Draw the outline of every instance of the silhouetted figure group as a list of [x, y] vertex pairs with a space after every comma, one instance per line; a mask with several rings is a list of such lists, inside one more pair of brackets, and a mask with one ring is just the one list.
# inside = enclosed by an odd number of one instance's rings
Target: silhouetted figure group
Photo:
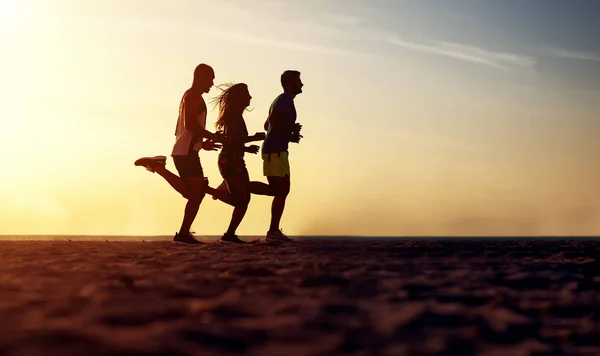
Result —
[[[300, 133], [302, 126], [296, 122], [297, 116], [293, 99], [302, 92], [303, 84], [298, 71], [288, 70], [281, 75], [282, 93], [272, 103], [264, 126], [265, 131], [249, 136], [243, 115], [252, 98], [245, 83], [219, 85], [220, 92], [212, 102], [218, 110], [216, 125], [217, 132], [213, 133], [206, 129], [207, 106], [202, 95], [209, 92], [214, 84], [214, 70], [206, 64], [200, 64], [195, 68], [192, 86], [184, 93], [180, 103], [175, 135], [175, 143], [171, 154], [179, 176], [166, 169], [166, 156], [144, 157], [135, 161], [134, 165], [145, 167], [148, 171], [157, 173], [187, 200], [181, 227], [173, 238], [174, 242], [192, 244], [202, 243], [195, 238], [190, 230], [204, 196], [208, 193], [213, 199], [222, 201], [234, 207], [229, 227], [221, 239], [221, 243], [254, 243], [259, 240], [243, 241], [236, 235], [236, 231], [244, 217], [252, 194], [272, 196], [271, 221], [265, 240], [270, 243], [277, 243], [294, 241], [283, 233], [279, 226], [290, 189], [290, 172], [288, 147], [290, 142], [298, 143], [302, 137]], [[199, 155], [201, 149], [210, 151], [221, 150], [218, 156], [218, 166], [223, 182], [216, 188], [210, 187], [204, 174]], [[257, 154], [260, 149], [263, 161], [263, 173], [269, 184], [250, 180], [244, 159], [245, 153]], [[263, 140], [262, 147], [245, 144]]]

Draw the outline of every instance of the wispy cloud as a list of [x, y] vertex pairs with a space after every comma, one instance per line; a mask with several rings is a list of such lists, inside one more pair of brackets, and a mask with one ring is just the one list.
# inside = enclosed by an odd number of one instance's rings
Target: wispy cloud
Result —
[[351, 57], [358, 57], [362, 58], [370, 56], [368, 54], [337, 48], [333, 48], [308, 44], [297, 42], [282, 40], [265, 37], [232, 32], [219, 30], [211, 28], [205, 28], [195, 27], [193, 30], [204, 35], [223, 38], [251, 44], [273, 47], [286, 50], [309, 52], [313, 52]]
[[600, 62], [600, 54], [596, 54], [587, 52], [572, 51], [561, 49], [555, 49], [548, 50], [548, 54], [555, 57], [569, 59], [574, 59], [578, 60], [589, 61]]
[[324, 13], [323, 16], [325, 20], [334, 24], [345, 26], [356, 26], [361, 25], [369, 21], [367, 18], [350, 14], [334, 13]]
[[[245, 33], [240, 30], [222, 30], [218, 27], [205, 27], [197, 26], [189, 22], [181, 21], [164, 20], [160, 22], [146, 18], [130, 18], [114, 16], [108, 17], [103, 15], [89, 14], [82, 15], [67, 13], [55, 13], [45, 19], [48, 23], [65, 25], [88, 26], [96, 27], [100, 26], [105, 27], [109, 22], [112, 30], [119, 26], [128, 30], [135, 29], [168, 31], [189, 33], [190, 31], [207, 36], [220, 38], [245, 43], [276, 48], [286, 50], [305, 52], [310, 52], [349, 57], [360, 58], [372, 57], [372, 55], [357, 51], [347, 49], [311, 44], [297, 40], [292, 40], [280, 39], [267, 35], [260, 34], [259, 31], [253, 33]], [[271, 21], [270, 25], [278, 25]], [[325, 28], [320, 28], [320, 30], [328, 30]], [[283, 33], [280, 31], [274, 31], [277, 33]]]
[[419, 43], [406, 40], [397, 36], [393, 36], [388, 39], [388, 42], [406, 49], [448, 57], [504, 70], [517, 66], [524, 67], [531, 67], [536, 64], [536, 60], [532, 57], [516, 54], [490, 51], [478, 47], [446, 42]]

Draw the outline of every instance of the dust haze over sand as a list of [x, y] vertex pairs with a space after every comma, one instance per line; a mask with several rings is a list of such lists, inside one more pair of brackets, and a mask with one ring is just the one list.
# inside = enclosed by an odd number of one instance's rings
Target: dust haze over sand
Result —
[[516, 207], [508, 213], [498, 214], [491, 206], [487, 212], [483, 209], [479, 210], [449, 211], [445, 214], [429, 214], [379, 205], [375, 201], [371, 204], [364, 204], [361, 210], [348, 209], [344, 206], [330, 209], [331, 214], [321, 214], [306, 220], [299, 231], [299, 235], [354, 235], [377, 236], [548, 236], [600, 236], [600, 208], [593, 205], [583, 205], [570, 208], [557, 208], [552, 212], [544, 215], [537, 210], [530, 207]]
[[[587, 135], [564, 134], [566, 137], [548, 135], [545, 142], [527, 150], [523, 147], [501, 146], [495, 154], [480, 151], [475, 145], [472, 153], [450, 156], [445, 160], [406, 165], [411, 155], [397, 149], [398, 162], [363, 162], [358, 169], [348, 173], [348, 181], [356, 182], [350, 190], [345, 179], [336, 178], [340, 183], [331, 190], [318, 192], [313, 210], [307, 212], [299, 227], [299, 235], [383, 235], [476, 236], [600, 235], [600, 162], [596, 157], [600, 149], [600, 143], [592, 133], [600, 133], [600, 121], [589, 124]], [[481, 162], [469, 162], [468, 154], [482, 154]], [[369, 175], [364, 172], [378, 172]]]
[[[467, 198], [463, 201], [432, 201], [426, 204], [414, 205], [414, 200], [406, 202], [399, 198], [370, 197], [360, 196], [353, 199], [335, 192], [330, 196], [323, 195], [320, 201], [307, 200], [300, 202], [298, 195], [290, 197], [290, 208], [284, 215], [282, 225], [291, 235], [431, 236], [529, 236], [550, 235], [567, 236], [600, 235], [600, 205], [592, 199], [567, 204], [551, 203], [528, 204], [515, 202], [503, 203], [493, 200], [470, 205]], [[119, 205], [108, 199], [95, 201], [95, 205], [87, 205], [75, 210], [70, 210], [51, 200], [40, 199], [24, 200], [17, 204], [8, 200], [0, 209], [0, 225], [6, 227], [15, 226], [15, 221], [21, 221], [20, 230], [6, 230], [2, 234], [68, 234], [167, 235], [176, 230], [180, 221], [181, 205], [178, 200], [165, 216], [161, 205], [132, 201]], [[229, 209], [211, 201], [202, 208], [194, 228], [202, 234], [219, 234], [227, 224], [231, 214]], [[250, 211], [242, 225], [241, 235], [264, 233], [262, 227], [269, 222], [269, 206], [263, 201], [251, 203]], [[104, 213], [98, 217], [92, 214], [101, 205]], [[292, 205], [300, 203], [306, 206], [294, 209]]]

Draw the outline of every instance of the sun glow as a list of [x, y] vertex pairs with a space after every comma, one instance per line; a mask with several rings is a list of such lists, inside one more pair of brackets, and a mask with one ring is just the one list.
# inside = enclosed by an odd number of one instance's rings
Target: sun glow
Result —
[[8, 30], [16, 28], [14, 27], [20, 27], [24, 23], [26, 16], [28, 12], [29, 5], [27, 0], [0, 0], [0, 30]]
[[[506, 58], [471, 45], [436, 46], [438, 21], [431, 22], [432, 39], [421, 43], [417, 36], [398, 45], [380, 41], [379, 18], [355, 25], [330, 21], [316, 2], [297, 2], [287, 11], [264, 1], [162, 1], [0, 0], [0, 235], [5, 234], [173, 234], [180, 225], [185, 202], [161, 177], [132, 165], [141, 156], [170, 154], [174, 138], [174, 124], [182, 91], [189, 87], [192, 69], [200, 62], [212, 64], [216, 72], [215, 84], [231, 81], [248, 83], [254, 110], [244, 115], [251, 134], [261, 129], [271, 102], [281, 89], [278, 78], [284, 69], [300, 69], [306, 86], [296, 105], [305, 136], [301, 144], [290, 147], [294, 183], [281, 225], [287, 233], [313, 235], [395, 235], [532, 234], [550, 235], [599, 233], [599, 223], [600, 169], [593, 153], [599, 151], [597, 113], [600, 109], [597, 90], [588, 93], [578, 89], [578, 77], [550, 78], [536, 68], [498, 69], [484, 60]], [[223, 234], [231, 218], [232, 207], [206, 198], [192, 227], [201, 235]], [[271, 199], [254, 195], [238, 234], [264, 234], [270, 220]], [[201, 152], [202, 165], [212, 184], [219, 184], [218, 152]], [[261, 155], [248, 155], [246, 162], [251, 179], [264, 182]], [[213, 131], [216, 114], [211, 105], [206, 127]], [[410, 26], [395, 29], [390, 22], [389, 31], [411, 33]], [[482, 48], [496, 48], [497, 43], [481, 42]], [[582, 60], [573, 60], [574, 74], [578, 66], [584, 67]], [[472, 56], [483, 57], [484, 64], [471, 62]], [[218, 92], [214, 89], [204, 97], [208, 101]], [[171, 158], [167, 168], [177, 173]]]

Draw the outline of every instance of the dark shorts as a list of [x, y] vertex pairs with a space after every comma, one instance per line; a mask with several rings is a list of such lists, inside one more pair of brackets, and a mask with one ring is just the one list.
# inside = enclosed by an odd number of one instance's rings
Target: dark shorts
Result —
[[248, 174], [243, 156], [233, 153], [227, 153], [225, 154], [221, 153], [218, 158], [218, 167], [222, 177], [225, 179], [230, 176], [235, 175]]
[[181, 178], [185, 178], [203, 176], [203, 170], [200, 161], [198, 153], [196, 152], [185, 156], [180, 155], [176, 155], [172, 156], [175, 166]]

